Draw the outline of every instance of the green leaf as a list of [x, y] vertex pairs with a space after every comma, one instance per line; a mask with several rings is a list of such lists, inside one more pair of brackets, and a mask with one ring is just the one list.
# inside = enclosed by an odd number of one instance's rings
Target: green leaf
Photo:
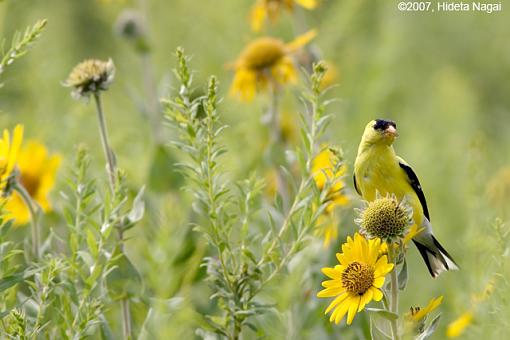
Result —
[[93, 258], [97, 258], [98, 254], [98, 249], [96, 239], [94, 233], [89, 229], [87, 229], [87, 239], [86, 237], [88, 247], [90, 252], [91, 253]]
[[6, 276], [0, 279], [0, 292], [2, 292], [7, 289], [23, 281], [24, 279], [24, 273], [17, 273], [15, 274]]
[[401, 290], [403, 290], [405, 289], [407, 284], [408, 278], [407, 262], [404, 256], [403, 264], [401, 269], [398, 275], [398, 279], [399, 287], [397, 287]]
[[141, 276], [135, 267], [124, 253], [121, 253], [117, 248], [116, 252], [113, 256], [115, 259], [113, 265], [115, 266], [108, 275], [106, 280], [110, 296], [114, 299], [120, 299], [128, 296], [140, 294], [142, 289], [142, 280]]
[[376, 323], [371, 317], [370, 319], [370, 329], [371, 339], [378, 339], [376, 340], [385, 339], [391, 339], [391, 336], [387, 334], [377, 327]]
[[398, 319], [399, 315], [384, 309], [372, 308], [366, 308], [367, 311], [371, 313], [373, 313], [379, 316], [391, 321], [396, 320]]
[[185, 182], [184, 176], [175, 165], [177, 162], [177, 158], [173, 153], [169, 151], [167, 147], [163, 145], [158, 145], [155, 150], [151, 166], [149, 172], [148, 188], [152, 191], [157, 192], [166, 192], [170, 190], [175, 190], [181, 188]]
[[441, 315], [442, 314], [439, 314], [433, 319], [429, 325], [424, 331], [424, 332], [419, 335], [416, 339], [417, 340], [423, 340], [427, 339], [434, 333], [437, 328], [438, 327]]
[[102, 339], [109, 340], [114, 340], [115, 338], [106, 318], [102, 313], [99, 318], [101, 320], [100, 325], [100, 330]]
[[130, 222], [134, 224], [135, 223], [139, 222], [143, 217], [145, 210], [145, 203], [143, 199], [143, 198], [145, 187], [142, 187], [137, 194], [133, 202], [133, 205], [131, 210], [128, 215], [128, 218]]

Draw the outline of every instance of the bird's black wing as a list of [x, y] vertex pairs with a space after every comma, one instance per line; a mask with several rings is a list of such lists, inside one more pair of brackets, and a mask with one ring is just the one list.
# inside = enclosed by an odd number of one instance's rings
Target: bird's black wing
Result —
[[357, 185], [356, 176], [354, 173], [353, 176], [354, 187], [357, 193], [361, 196], [362, 196], [362, 195]]
[[422, 206], [423, 211], [426, 218], [430, 221], [430, 218], [428, 209], [424, 193], [423, 194], [422, 188], [418, 179], [418, 178], [415, 173], [410, 166], [406, 164], [403, 160], [399, 159], [399, 166], [403, 169], [407, 176], [410, 184], [417, 195]]

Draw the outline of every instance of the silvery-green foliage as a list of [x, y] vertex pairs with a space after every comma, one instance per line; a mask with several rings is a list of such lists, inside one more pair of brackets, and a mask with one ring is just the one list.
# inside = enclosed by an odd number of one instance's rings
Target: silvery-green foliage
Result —
[[6, 50], [5, 47], [5, 41], [1, 40], [0, 47], [2, 55], [0, 59], [0, 75], [4, 72], [5, 68], [19, 58], [26, 54], [29, 48], [39, 37], [43, 31], [47, 23], [46, 19], [37, 21], [32, 27], [27, 27], [24, 33], [16, 32], [12, 40], [11, 46]]
[[[322, 64], [315, 65], [310, 81], [311, 90], [304, 93], [305, 112], [302, 116], [302, 148], [295, 152], [300, 164], [301, 172], [297, 178], [287, 169], [283, 169], [293, 190], [290, 208], [285, 208], [281, 197], [277, 195], [273, 206], [262, 212], [258, 203], [264, 182], [254, 176], [239, 183], [228, 179], [227, 172], [222, 166], [222, 158], [227, 151], [221, 143], [221, 135], [226, 126], [221, 124], [218, 109], [218, 85], [215, 77], [210, 77], [206, 96], [193, 98], [192, 72], [188, 67], [189, 59], [181, 49], [177, 49], [178, 66], [175, 73], [180, 83], [177, 95], [164, 101], [167, 118], [178, 132], [179, 140], [173, 143], [188, 156], [189, 161], [179, 164], [191, 184], [187, 188], [194, 197], [194, 209], [201, 218], [195, 224], [196, 230], [204, 235], [214, 252], [203, 261], [212, 290], [211, 297], [221, 313], [208, 316], [209, 330], [197, 330], [198, 336], [207, 337], [213, 332], [231, 339], [237, 339], [245, 327], [259, 331], [251, 318], [273, 308], [258, 298], [265, 285], [282, 272], [292, 257], [304, 247], [306, 240], [325, 206], [329, 189], [334, 183], [327, 183], [324, 193], [317, 190], [310, 172], [312, 160], [316, 153], [316, 144], [327, 125], [329, 116], [324, 113], [326, 105], [323, 101], [320, 83], [325, 71]], [[198, 114], [202, 107], [206, 115]]]

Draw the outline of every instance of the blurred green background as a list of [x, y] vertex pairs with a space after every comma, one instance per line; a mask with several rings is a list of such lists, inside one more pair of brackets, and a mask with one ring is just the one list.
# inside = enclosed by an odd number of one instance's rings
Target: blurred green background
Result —
[[[336, 115], [328, 133], [330, 142], [341, 146], [351, 170], [363, 128], [373, 118], [388, 118], [396, 120], [400, 136], [395, 145], [397, 153], [412, 165], [420, 179], [426, 195], [436, 236], [459, 263], [462, 271], [445, 274], [433, 281], [414, 246], [409, 253], [410, 280], [401, 300], [401, 309], [426, 304], [433, 296], [444, 295], [441, 326], [434, 338], [443, 339], [446, 325], [471, 306], [471, 295], [480, 292], [495, 273], [508, 275], [492, 226], [495, 217], [508, 218], [508, 197], [487, 193], [487, 184], [492, 180], [501, 188], [510, 187], [510, 178], [494, 180], [500, 168], [510, 165], [510, 8], [491, 14], [471, 12], [404, 13], [397, 11], [397, 1], [343, 0], [324, 0], [319, 8], [313, 11], [300, 10], [307, 26], [319, 30], [315, 43], [324, 58], [337, 67], [339, 85], [330, 93], [341, 100], [330, 108]], [[7, 69], [2, 78], [4, 86], [0, 91], [0, 124], [8, 128], [19, 122], [25, 124], [26, 138], [42, 139], [51, 149], [65, 155], [59, 183], [63, 185], [67, 167], [72, 163], [75, 144], [86, 143], [93, 152], [93, 165], [99, 175], [104, 169], [93, 104], [74, 101], [62, 84], [75, 64], [87, 58], [113, 59], [116, 66], [115, 82], [103, 98], [113, 147], [134, 188], [151, 180], [149, 176], [163, 176], [172, 166], [152, 172], [156, 149], [149, 122], [140, 109], [144, 101], [143, 62], [131, 44], [115, 33], [114, 23], [125, 8], [142, 8], [146, 12], [149, 49], [148, 60], [161, 98], [173, 91], [174, 50], [181, 45], [191, 56], [197, 84], [204, 84], [210, 73], [218, 76], [224, 101], [221, 105], [222, 120], [229, 125], [225, 142], [230, 152], [225, 160], [233, 178], [243, 178], [257, 166], [267, 134], [261, 120], [268, 98], [262, 95], [252, 104], [241, 103], [227, 94], [233, 74], [227, 67], [247, 43], [261, 34], [252, 34], [248, 22], [249, 10], [254, 1], [242, 0], [144, 0], [5, 0], [0, 3], [0, 36], [9, 39], [14, 33], [42, 18], [48, 18], [48, 28], [30, 52]], [[170, 176], [169, 191], [159, 196], [149, 194], [150, 210], [144, 224], [129, 232], [128, 253], [145, 278], [146, 290], [156, 314], [152, 337], [192, 335], [201, 322], [195, 313], [210, 309], [206, 285], [193, 277], [204, 251], [203, 241], [186, 224], [190, 200], [181, 192], [178, 176]], [[361, 336], [342, 326], [330, 327], [321, 315], [327, 303], [313, 298], [320, 287], [322, 266], [331, 265], [338, 243], [325, 250], [313, 244], [311, 252], [319, 260], [298, 262], [285, 281], [285, 292], [274, 289], [267, 299], [275, 301], [285, 313], [280, 319], [260, 318], [270, 338], [303, 338], [336, 336], [343, 333], [347, 339]], [[463, 336], [474, 339], [482, 335], [495, 336], [510, 316], [510, 308], [503, 303], [506, 281], [497, 279], [500, 297], [491, 299], [476, 309], [475, 323]], [[298, 30], [290, 15], [285, 14], [278, 23], [263, 32], [290, 42]], [[298, 125], [297, 87], [287, 91], [283, 110], [291, 113]], [[356, 229], [349, 212], [340, 225], [341, 242]], [[141, 302], [135, 318], [142, 323], [149, 307]], [[189, 297], [185, 302], [169, 300], [178, 292]], [[169, 141], [173, 133], [164, 127], [163, 140]], [[311, 297], [303, 302], [303, 287], [309, 288]], [[355, 198], [350, 176], [346, 180]], [[367, 322], [361, 316], [355, 322]]]

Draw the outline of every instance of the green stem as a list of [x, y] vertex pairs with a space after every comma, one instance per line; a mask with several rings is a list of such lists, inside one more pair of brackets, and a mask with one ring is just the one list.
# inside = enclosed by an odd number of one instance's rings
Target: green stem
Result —
[[32, 252], [35, 259], [38, 260], [40, 255], [39, 251], [40, 247], [40, 237], [38, 219], [39, 221], [39, 209], [37, 205], [33, 200], [30, 195], [26, 190], [19, 182], [14, 185], [14, 189], [18, 192], [25, 204], [29, 210], [31, 218], [32, 247]]
[[131, 333], [132, 335], [131, 326], [131, 317], [129, 303], [129, 299], [124, 297], [121, 301], [122, 308], [122, 312], [123, 328], [124, 339], [131, 339]]
[[[388, 254], [390, 262], [394, 263], [394, 267], [390, 275], [391, 280], [390, 285], [391, 294], [390, 299], [390, 312], [398, 315], [398, 281], [397, 270], [396, 257], [392, 248], [392, 244], [388, 244]], [[391, 320], [390, 322], [392, 334], [392, 340], [399, 340], [397, 320]]]
[[[107, 171], [112, 199], [115, 195], [116, 187], [117, 183], [116, 178], [116, 165], [114, 155], [109, 143], [106, 121], [99, 92], [95, 92], [94, 97], [96, 105], [101, 140], [103, 149], [107, 163]], [[121, 300], [122, 320], [124, 339], [131, 339], [131, 317], [129, 305], [129, 299], [126, 297]], [[117, 228], [118, 232], [118, 238], [120, 251], [124, 254], [123, 236], [123, 232], [122, 228]]]
[[110, 188], [112, 195], [115, 193], [116, 178], [115, 177], [115, 162], [113, 153], [110, 147], [105, 117], [102, 106], [101, 98], [99, 92], [95, 92], [94, 97], [96, 105], [100, 132], [101, 141], [106, 160], [107, 160], [107, 170], [109, 181]]
[[281, 195], [285, 208], [287, 208], [289, 203], [289, 193], [285, 181], [285, 177], [278, 161], [284, 148], [280, 121], [279, 102], [279, 95], [278, 86], [275, 80], [271, 80], [270, 103], [268, 110], [270, 134], [271, 141], [269, 145], [269, 150], [270, 160], [276, 171], [276, 185], [278, 193]]

